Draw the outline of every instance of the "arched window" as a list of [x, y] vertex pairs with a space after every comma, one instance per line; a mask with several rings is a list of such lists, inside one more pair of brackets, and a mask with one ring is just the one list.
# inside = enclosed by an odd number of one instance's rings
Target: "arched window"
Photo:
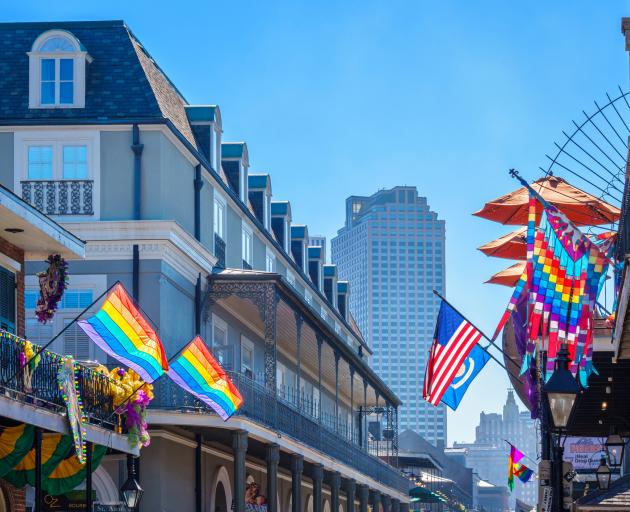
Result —
[[29, 56], [29, 108], [83, 108], [85, 104], [85, 71], [86, 63], [92, 60], [80, 43], [71, 33], [63, 30], [53, 30], [42, 33], [34, 42]]

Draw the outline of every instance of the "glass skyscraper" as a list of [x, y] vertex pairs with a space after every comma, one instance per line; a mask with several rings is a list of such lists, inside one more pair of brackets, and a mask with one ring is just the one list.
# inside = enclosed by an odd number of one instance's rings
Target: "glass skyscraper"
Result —
[[422, 400], [422, 387], [426, 362], [432, 339], [439, 303], [432, 289], [445, 293], [445, 223], [429, 208], [426, 198], [418, 196], [417, 187], [400, 186], [378, 192], [369, 197], [351, 196], [346, 201], [346, 224], [331, 241], [331, 258], [338, 267], [340, 279], [349, 280], [352, 285], [350, 296], [350, 309], [360, 329], [373, 350], [372, 365], [385, 382], [392, 387], [404, 403], [399, 412], [399, 428], [413, 430], [435, 445], [446, 444], [446, 406], [433, 407]]

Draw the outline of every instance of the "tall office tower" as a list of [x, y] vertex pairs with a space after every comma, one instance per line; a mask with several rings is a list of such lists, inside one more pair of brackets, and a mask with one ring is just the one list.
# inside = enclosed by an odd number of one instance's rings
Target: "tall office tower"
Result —
[[446, 413], [444, 405], [433, 407], [422, 400], [422, 388], [427, 355], [431, 345], [439, 302], [431, 290], [445, 291], [445, 223], [429, 208], [426, 198], [418, 196], [417, 187], [398, 186], [388, 190], [382, 190], [368, 197], [352, 196], [346, 200], [346, 222], [331, 242], [331, 255], [333, 263], [337, 264], [340, 278], [351, 282], [350, 308], [364, 336], [373, 350], [372, 364], [380, 376], [392, 387], [403, 402], [399, 415], [399, 430], [412, 429], [435, 445], [446, 444]]

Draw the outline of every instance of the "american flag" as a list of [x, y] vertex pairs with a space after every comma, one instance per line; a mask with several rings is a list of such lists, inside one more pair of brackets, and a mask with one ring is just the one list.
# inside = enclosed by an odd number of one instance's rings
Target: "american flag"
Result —
[[425, 400], [435, 406], [439, 404], [444, 394], [457, 374], [466, 358], [482, 337], [482, 333], [451, 307], [444, 299], [441, 304], [435, 330], [434, 339], [429, 355], [425, 375], [423, 394]]

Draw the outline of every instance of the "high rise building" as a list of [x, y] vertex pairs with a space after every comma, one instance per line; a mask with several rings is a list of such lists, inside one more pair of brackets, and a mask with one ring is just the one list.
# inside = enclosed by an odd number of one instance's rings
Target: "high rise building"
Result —
[[[531, 418], [528, 411], [520, 411], [516, 402], [513, 391], [509, 390], [502, 414], [481, 412], [479, 424], [476, 428], [475, 443], [455, 443], [452, 449], [447, 450], [447, 454], [465, 452], [466, 466], [473, 469], [481, 478], [495, 485], [502, 486], [506, 484], [507, 474], [507, 459], [509, 450], [507, 441], [513, 444], [528, 457], [522, 462], [532, 469], [536, 470], [537, 446], [535, 423]], [[538, 490], [536, 481], [533, 477], [527, 484], [516, 482], [514, 491], [510, 495], [510, 506], [513, 508], [517, 498], [529, 504], [536, 504]]]
[[346, 201], [346, 224], [331, 241], [331, 255], [333, 263], [337, 264], [340, 278], [351, 282], [350, 309], [363, 334], [374, 352], [372, 361], [379, 374], [396, 392], [404, 404], [399, 413], [400, 430], [411, 429], [435, 445], [446, 443], [446, 413], [444, 405], [434, 407], [423, 401], [421, 393], [425, 364], [433, 337], [434, 325], [439, 303], [432, 290], [445, 291], [445, 223], [429, 208], [426, 198], [419, 196], [416, 187], [400, 186], [387, 190], [381, 190], [369, 197], [351, 196]]

